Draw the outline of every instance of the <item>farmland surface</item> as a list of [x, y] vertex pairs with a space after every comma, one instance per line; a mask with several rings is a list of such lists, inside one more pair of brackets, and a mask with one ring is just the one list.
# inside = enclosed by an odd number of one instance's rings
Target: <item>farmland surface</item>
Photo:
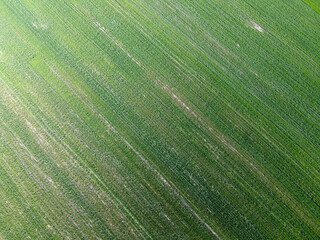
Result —
[[0, 239], [270, 239], [319, 239], [320, 232], [320, 0], [197, 0], [0, 0]]

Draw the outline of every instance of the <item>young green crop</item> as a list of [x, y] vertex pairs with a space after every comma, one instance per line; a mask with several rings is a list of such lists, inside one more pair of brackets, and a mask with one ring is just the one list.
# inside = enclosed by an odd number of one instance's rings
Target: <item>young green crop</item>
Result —
[[144, 0], [122, 1], [68, 1], [0, 0], [0, 238], [7, 239], [276, 239], [315, 239], [319, 236], [320, 210], [319, 144], [320, 140], [319, 68], [320, 62], [320, 15], [315, 1], [185, 1], [148, 1]]

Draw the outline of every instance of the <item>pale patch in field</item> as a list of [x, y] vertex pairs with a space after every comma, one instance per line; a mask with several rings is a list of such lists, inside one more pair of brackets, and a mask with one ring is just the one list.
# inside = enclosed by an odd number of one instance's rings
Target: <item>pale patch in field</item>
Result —
[[212, 153], [213, 153], [216, 158], [216, 159], [220, 159], [220, 156], [218, 152], [218, 148], [216, 145], [214, 148], [214, 146], [210, 144], [208, 140], [198, 133], [197, 134], [198, 136], [202, 138], [202, 139], [206, 145], [208, 149], [210, 149]]
[[[193, 110], [174, 93], [173, 90], [171, 90], [167, 84], [162, 84], [162, 89], [166, 90], [165, 91], [170, 93], [173, 98], [174, 99], [185, 109], [195, 117], [199, 120], [201, 120]], [[159, 81], [157, 84], [161, 84]]]
[[255, 76], [260, 77], [259, 74], [254, 71], [250, 69], [250, 72], [254, 74]]
[[250, 27], [256, 30], [257, 30], [262, 33], [263, 31], [264, 33], [264, 29], [256, 23], [253, 21], [250, 22]]
[[102, 74], [94, 67], [93, 66], [93, 70], [96, 75], [100, 76]]
[[36, 29], [40, 29], [44, 30], [48, 28], [48, 26], [49, 25], [40, 23], [32, 22], [32, 24]]
[[51, 146], [50, 145], [43, 134], [34, 127], [34, 125], [25, 118], [24, 118], [28, 127], [31, 131], [36, 137], [35, 141], [36, 140], [37, 141], [39, 145], [49, 147], [47, 146]]
[[222, 141], [225, 145], [226, 146], [232, 151], [235, 152], [239, 153], [238, 152], [236, 148], [235, 148], [229, 143], [224, 139], [222, 139]]
[[47, 225], [47, 227], [49, 230], [53, 230], [53, 227], [51, 225]]
[[205, 32], [205, 36], [212, 42], [216, 44], [215, 45], [219, 47], [222, 51], [230, 56], [231, 56], [236, 59], [238, 58], [238, 57], [227, 49], [217, 40], [212, 36], [210, 34], [206, 33]]
[[171, 219], [165, 214], [162, 215], [167, 219], [167, 220], [171, 222]]
[[128, 57], [140, 67], [141, 67], [141, 63], [138, 61], [125, 49], [124, 48], [121, 43], [120, 44], [118, 40], [117, 42], [114, 37], [112, 37], [107, 29], [98, 22], [94, 22], [94, 25], [98, 27], [107, 37], [123, 51]]
[[173, 93], [172, 94], [173, 98], [174, 98], [185, 108], [189, 111], [191, 110], [190, 107], [189, 107], [179, 98]]

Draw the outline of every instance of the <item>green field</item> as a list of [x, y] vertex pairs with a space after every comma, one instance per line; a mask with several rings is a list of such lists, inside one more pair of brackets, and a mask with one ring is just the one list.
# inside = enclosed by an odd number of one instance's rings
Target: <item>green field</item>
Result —
[[320, 0], [198, 0], [0, 0], [0, 239], [201, 239], [320, 239]]

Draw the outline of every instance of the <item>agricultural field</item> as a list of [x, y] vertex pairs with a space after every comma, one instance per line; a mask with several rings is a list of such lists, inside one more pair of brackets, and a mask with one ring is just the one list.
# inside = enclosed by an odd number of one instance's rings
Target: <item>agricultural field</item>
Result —
[[320, 0], [209, 0], [205, 1], [171, 0], [0, 0], [0, 239], [197, 239], [201, 240], [212, 239], [320, 239]]

